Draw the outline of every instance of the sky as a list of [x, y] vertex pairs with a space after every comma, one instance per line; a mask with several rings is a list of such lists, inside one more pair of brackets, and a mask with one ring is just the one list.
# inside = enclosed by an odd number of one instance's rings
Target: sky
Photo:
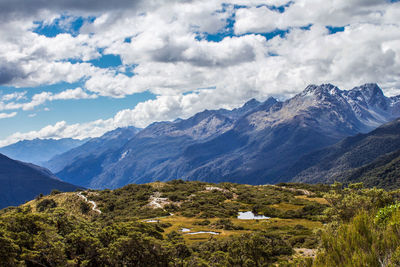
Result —
[[79, 138], [96, 137], [118, 127], [135, 126], [141, 128], [154, 122], [189, 117], [205, 109], [236, 108], [252, 98], [264, 100], [271, 96], [284, 100], [301, 91], [309, 84], [332, 83], [345, 90], [366, 83], [378, 83], [387, 96], [400, 95], [400, 1], [386, 0], [205, 0], [85, 0], [0, 0], [0, 147], [25, 139], [46, 138]]

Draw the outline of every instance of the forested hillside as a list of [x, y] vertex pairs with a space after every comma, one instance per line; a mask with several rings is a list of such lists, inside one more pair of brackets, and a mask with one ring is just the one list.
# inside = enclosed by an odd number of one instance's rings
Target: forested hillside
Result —
[[[54, 193], [48, 196], [40, 197], [20, 207], [4, 209], [0, 213], [0, 266], [26, 265], [31, 266], [274, 266], [335, 266], [346, 262], [341, 255], [334, 254], [340, 244], [330, 237], [339, 234], [338, 242], [350, 237], [341, 233], [361, 216], [372, 216], [387, 212], [379, 209], [395, 203], [399, 197], [399, 192], [388, 192], [381, 189], [363, 189], [361, 184], [353, 184], [343, 190], [342, 184], [326, 185], [283, 184], [275, 186], [252, 186], [229, 183], [213, 184], [176, 180], [165, 183], [154, 183], [143, 185], [129, 185], [120, 189], [99, 191], [93, 190], [70, 193]], [[370, 245], [378, 244], [374, 251], [392, 264], [397, 260], [392, 252], [397, 249], [397, 241], [386, 242], [387, 247], [379, 245], [386, 238], [398, 238], [393, 231], [365, 242]], [[361, 263], [371, 263], [371, 265], [351, 265], [356, 266], [373, 266], [381, 258], [359, 259]], [[381, 215], [377, 225], [386, 225], [390, 220], [390, 215]], [[345, 243], [341, 249], [353, 249], [357, 249], [358, 243]], [[372, 224], [364, 226], [363, 231], [370, 231], [368, 227], [379, 227]], [[390, 212], [398, 208], [389, 207]]]
[[367, 134], [359, 134], [355, 136], [349, 137], [332, 146], [311, 153], [301, 158], [292, 168], [288, 169], [288, 173], [296, 174], [292, 180], [296, 182], [315, 183], [332, 183], [335, 181], [340, 181], [345, 183], [364, 182], [366, 186], [372, 187], [375, 186], [388, 189], [392, 189], [399, 188], [398, 176], [396, 176], [399, 172], [398, 158], [400, 149], [400, 119], [397, 119], [381, 126]]

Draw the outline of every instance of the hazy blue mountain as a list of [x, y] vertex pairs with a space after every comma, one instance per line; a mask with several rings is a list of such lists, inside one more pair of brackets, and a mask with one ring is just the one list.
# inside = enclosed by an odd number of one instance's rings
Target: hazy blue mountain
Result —
[[[383, 181], [390, 178], [390, 172], [399, 174], [400, 166], [397, 167], [393, 162], [399, 162], [400, 140], [400, 119], [397, 119], [366, 134], [359, 134], [345, 139], [336, 144], [309, 154], [300, 159], [289, 171], [296, 175], [293, 180], [308, 183], [325, 182], [330, 183], [336, 181], [350, 182], [362, 181], [371, 186], [378, 185], [390, 188], [388, 181]], [[377, 168], [381, 168], [380, 172]], [[391, 181], [398, 183], [397, 181]]]
[[13, 159], [40, 165], [57, 155], [65, 152], [71, 149], [80, 146], [88, 140], [81, 140], [66, 138], [57, 140], [53, 139], [43, 139], [25, 140], [0, 148], [0, 153], [1, 153]]
[[[186, 120], [179, 119], [173, 122], [158, 122], [150, 125], [135, 135], [130, 137], [129, 142], [113, 142], [111, 149], [106, 142], [100, 142], [101, 146], [95, 145], [92, 153], [82, 146], [68, 152], [68, 157], [61, 155], [56, 159], [60, 162], [67, 163], [63, 169], [56, 174], [66, 181], [89, 187], [115, 187], [128, 182], [132, 166], [122, 167], [111, 175], [117, 179], [108, 178], [107, 169], [111, 168], [119, 162], [126, 162], [129, 166], [129, 159], [133, 157], [141, 161], [137, 164], [140, 169], [150, 169], [160, 163], [166, 164], [182, 153], [187, 146], [196, 142], [208, 140], [225, 132], [232, 128], [236, 118], [245, 114], [251, 109], [261, 104], [253, 99], [240, 108], [231, 111], [223, 109], [211, 111], [207, 110], [201, 112]], [[78, 156], [76, 150], [90, 152]], [[124, 175], [118, 175], [119, 172], [124, 172]], [[77, 158], [73, 162], [68, 159]], [[45, 165], [53, 170], [52, 166]], [[54, 159], [50, 163], [54, 163]]]
[[344, 92], [331, 84], [318, 85], [309, 85], [303, 92], [284, 102], [271, 98], [261, 103], [253, 99], [242, 107], [231, 111], [225, 110], [203, 111], [186, 120], [179, 119], [173, 122], [161, 122], [152, 124], [135, 135], [121, 146], [115, 146], [104, 153], [89, 154], [69, 163], [56, 175], [67, 181], [88, 187], [101, 188], [107, 187], [114, 188], [130, 183], [142, 183], [157, 180], [167, 180], [179, 178], [193, 180], [203, 180], [212, 182], [229, 181], [257, 184], [286, 181], [293, 177], [285, 176], [288, 170], [303, 156], [311, 152], [333, 144], [346, 137], [361, 133], [365, 133], [399, 116], [400, 112], [397, 98], [386, 98], [377, 84], [367, 84]]
[[41, 193], [45, 194], [49, 194], [53, 189], [57, 189], [61, 191], [75, 191], [78, 187], [56, 179], [55, 177], [50, 171], [35, 165], [25, 163], [11, 159], [1, 154], [0, 155], [0, 209], [9, 206], [16, 206], [32, 199]]
[[[73, 173], [66, 180], [77, 182], [73, 184], [83, 184], [87, 185], [86, 181], [87, 179], [85, 175], [89, 174], [85, 170], [85, 166], [91, 167], [101, 165], [102, 158], [104, 158], [110, 151], [114, 151], [122, 146], [137, 133], [140, 129], [133, 127], [128, 127], [124, 128], [118, 128], [105, 134], [100, 137], [92, 139], [80, 146], [56, 156], [42, 165], [55, 173], [62, 171], [69, 173], [69, 172]], [[74, 167], [69, 167], [63, 171], [63, 169], [73, 164]]]

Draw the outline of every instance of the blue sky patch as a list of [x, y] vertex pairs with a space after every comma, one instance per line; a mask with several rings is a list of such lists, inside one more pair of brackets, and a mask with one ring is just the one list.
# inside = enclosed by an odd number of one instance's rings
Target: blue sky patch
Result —
[[335, 27], [331, 26], [327, 26], [325, 27], [329, 30], [329, 34], [334, 34], [338, 32], [344, 32], [345, 28], [344, 26], [342, 27]]
[[90, 63], [95, 66], [100, 68], [104, 68], [117, 67], [122, 65], [122, 61], [120, 55], [106, 54], [104, 55], [103, 55], [99, 58], [93, 60], [87, 61]]
[[47, 37], [54, 37], [59, 34], [66, 33], [70, 34], [73, 36], [77, 36], [79, 33], [79, 31], [85, 22], [92, 23], [95, 19], [95, 17], [90, 17], [86, 18], [80, 17], [75, 17], [63, 15], [61, 17], [54, 20], [52, 24], [46, 24], [42, 21], [33, 22], [36, 26], [32, 31], [40, 35], [43, 35]]

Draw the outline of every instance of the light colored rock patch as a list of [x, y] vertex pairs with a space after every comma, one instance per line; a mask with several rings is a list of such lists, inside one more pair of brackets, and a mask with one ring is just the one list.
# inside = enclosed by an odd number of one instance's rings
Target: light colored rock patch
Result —
[[296, 254], [299, 254], [299, 256], [304, 257], [311, 258], [315, 258], [317, 253], [317, 249], [300, 248], [295, 248]]
[[156, 192], [150, 197], [150, 201], [148, 205], [148, 206], [154, 209], [158, 208], [163, 209], [164, 209], [164, 206], [171, 203], [171, 201], [167, 198], [162, 198], [160, 192]]

